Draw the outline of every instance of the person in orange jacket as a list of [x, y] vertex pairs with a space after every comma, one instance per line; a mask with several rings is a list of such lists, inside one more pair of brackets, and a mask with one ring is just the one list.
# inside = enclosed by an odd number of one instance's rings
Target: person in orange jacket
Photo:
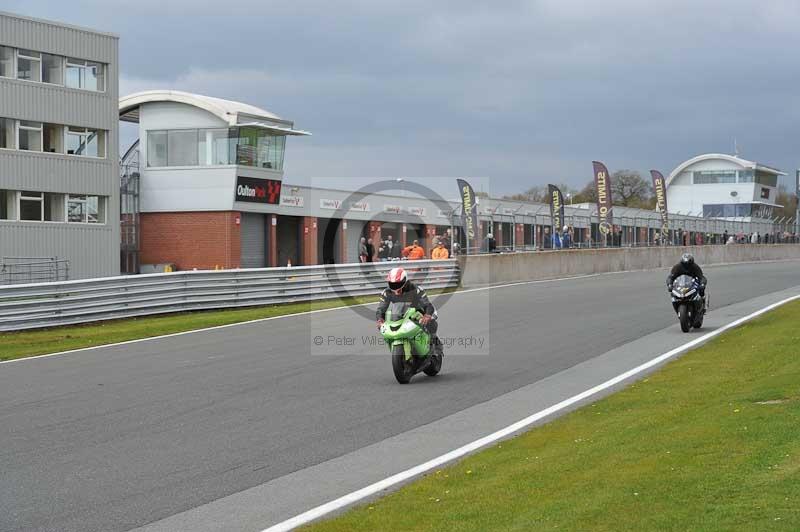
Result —
[[436, 246], [432, 251], [431, 258], [434, 260], [444, 260], [449, 258], [449, 253], [443, 242], [439, 241]]
[[408, 246], [402, 250], [402, 256], [410, 260], [419, 260], [425, 258], [425, 253], [423, 248], [419, 246], [418, 240], [414, 240], [411, 246]]

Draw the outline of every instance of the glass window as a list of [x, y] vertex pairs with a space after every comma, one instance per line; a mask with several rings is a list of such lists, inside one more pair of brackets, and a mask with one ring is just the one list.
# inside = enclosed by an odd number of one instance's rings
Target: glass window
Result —
[[0, 219], [8, 220], [10, 215], [8, 202], [9, 200], [10, 192], [5, 190], [0, 190]]
[[4, 46], [0, 46], [0, 76], [13, 78], [14, 76], [13, 64], [14, 58], [14, 49], [10, 47]]
[[0, 148], [13, 149], [16, 147], [14, 130], [15, 126], [15, 121], [7, 118], [0, 118]]
[[34, 81], [42, 81], [41, 55], [39, 52], [35, 52], [28, 50], [18, 50], [17, 55], [17, 78], [20, 79]]
[[26, 221], [43, 221], [44, 217], [44, 207], [43, 194], [39, 192], [22, 191], [20, 196], [19, 209], [20, 214], [19, 219]]
[[63, 133], [64, 129], [63, 126], [45, 123], [43, 126], [43, 151], [53, 153], [64, 153], [64, 137]]
[[20, 121], [19, 128], [18, 145], [18, 149], [23, 150], [38, 151], [42, 151], [42, 123], [36, 122]]
[[105, 64], [72, 58], [68, 58], [66, 69], [66, 85], [69, 87], [97, 91], [105, 91]]
[[736, 182], [736, 170], [724, 170], [722, 171], [697, 171], [693, 172], [694, 178], [694, 184], [709, 184], [732, 183]]
[[753, 170], [743, 170], [738, 172], [738, 183], [752, 183], [754, 180], [754, 174]]
[[198, 166], [198, 130], [170, 130], [168, 133], [168, 166]]
[[236, 162], [240, 165], [281, 170], [285, 145], [285, 137], [275, 135], [266, 130], [259, 128], [244, 127], [238, 129], [238, 140], [236, 152]]
[[229, 130], [227, 129], [207, 129], [205, 130], [200, 130], [199, 139], [199, 163], [202, 165], [226, 165], [231, 164]]
[[776, 175], [761, 171], [756, 171], [756, 182], [760, 184], [773, 187], [777, 187], [777, 175]]
[[73, 223], [87, 223], [87, 196], [83, 195], [69, 195], [67, 202], [67, 221]]
[[147, 131], [147, 164], [151, 167], [162, 167], [167, 166], [167, 131]]
[[105, 158], [105, 132], [100, 130], [84, 128], [69, 127], [67, 131], [67, 153], [71, 155], [75, 155]]
[[42, 54], [42, 81], [48, 83], [62, 85], [64, 84], [63, 71], [64, 57], [48, 54]]

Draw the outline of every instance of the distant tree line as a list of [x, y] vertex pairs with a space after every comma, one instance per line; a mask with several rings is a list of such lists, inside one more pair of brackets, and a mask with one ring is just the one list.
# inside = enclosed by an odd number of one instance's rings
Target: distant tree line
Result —
[[[632, 208], [655, 209], [655, 198], [651, 182], [643, 177], [636, 171], [622, 169], [613, 173], [611, 179], [613, 204]], [[565, 184], [557, 185], [565, 196], [566, 203], [596, 203], [597, 196], [594, 178], [579, 190]], [[522, 193], [504, 196], [504, 199], [545, 203], [549, 203], [547, 184], [533, 187]]]

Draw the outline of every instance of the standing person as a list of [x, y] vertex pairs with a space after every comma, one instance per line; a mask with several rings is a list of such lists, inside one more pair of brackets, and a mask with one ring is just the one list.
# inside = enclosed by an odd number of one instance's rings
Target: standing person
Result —
[[378, 252], [378, 257], [380, 262], [386, 262], [389, 257], [389, 252], [388, 241], [381, 242]]
[[374, 260], [375, 252], [375, 248], [372, 239], [368, 239], [366, 245], [366, 251], [367, 255], [366, 262], [373, 262]]
[[389, 255], [391, 255], [391, 251], [395, 244], [393, 240], [393, 235], [389, 234], [385, 243], [389, 252]]
[[563, 228], [562, 238], [561, 240], [562, 246], [564, 249], [568, 249], [572, 247], [571, 244], [571, 236], [569, 231], [569, 227], [565, 225]]
[[486, 248], [489, 253], [494, 253], [496, 250], [497, 244], [496, 246], [496, 241], [492, 233], [488, 233], [486, 239]]
[[725, 229], [723, 235], [723, 244], [727, 244], [729, 239], [729, 235], [727, 229]]
[[451, 235], [451, 230], [447, 229], [444, 235], [440, 238], [440, 242], [442, 242], [443, 246], [449, 251], [451, 247], [452, 238]]
[[402, 255], [409, 260], [419, 260], [425, 258], [425, 253], [423, 248], [419, 244], [418, 240], [414, 240], [411, 246], [408, 246], [402, 250]]
[[448, 249], [444, 245], [444, 243], [440, 240], [435, 247], [432, 252], [431, 257], [434, 260], [444, 260], [449, 258], [449, 254]]
[[363, 263], [367, 262], [367, 257], [366, 238], [361, 236], [359, 246], [359, 263]]
[[401, 250], [402, 252], [400, 241], [396, 242], [391, 240], [391, 235], [389, 235], [389, 241], [390, 246], [389, 253], [389, 260], [399, 260], [401, 256]]

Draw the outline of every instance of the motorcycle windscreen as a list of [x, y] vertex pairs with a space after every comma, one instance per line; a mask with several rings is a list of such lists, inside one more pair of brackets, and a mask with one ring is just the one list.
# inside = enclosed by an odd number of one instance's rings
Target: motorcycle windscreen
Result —
[[399, 302], [391, 302], [386, 312], [386, 321], [397, 321], [402, 320], [410, 305], [408, 302], [397, 301]]
[[687, 290], [692, 288], [694, 284], [695, 280], [691, 276], [687, 275], [681, 275], [675, 280], [673, 284], [673, 288], [686, 288]]

